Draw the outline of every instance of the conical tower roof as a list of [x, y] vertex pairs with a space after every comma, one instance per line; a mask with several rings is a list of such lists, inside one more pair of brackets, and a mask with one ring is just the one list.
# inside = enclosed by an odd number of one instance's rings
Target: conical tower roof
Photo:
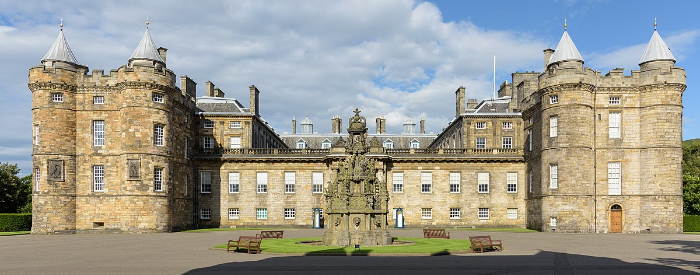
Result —
[[639, 63], [640, 65], [647, 62], [659, 60], [667, 60], [677, 62], [670, 50], [666, 44], [655, 29], [649, 42], [645, 50], [640, 59]]
[[554, 54], [550, 58], [548, 64], [565, 61], [579, 61], [584, 62], [583, 58], [577, 49], [575, 45], [568, 34], [569, 33], [565, 30], [556, 48]]
[[129, 61], [137, 59], [143, 59], [152, 60], [160, 62], [165, 63], [161, 57], [151, 37], [148, 27], [147, 27], [143, 37], [130, 58]]
[[49, 50], [46, 54], [42, 59], [42, 61], [61, 61], [74, 64], [79, 64], [77, 60], [73, 54], [64, 36], [62, 28], [57, 38]]

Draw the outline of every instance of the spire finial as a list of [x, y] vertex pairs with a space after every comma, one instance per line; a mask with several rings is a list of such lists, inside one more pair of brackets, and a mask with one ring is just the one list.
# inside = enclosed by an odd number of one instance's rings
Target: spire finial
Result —
[[564, 26], [566, 32], [567, 29], [567, 22], [565, 18], [565, 23]]
[[654, 29], [656, 32], [657, 28], [657, 20], [655, 16], [654, 21]]
[[147, 16], [146, 23], [147, 28], [148, 28], [149, 22], [149, 20]]
[[60, 25], [59, 25], [62, 31], [63, 25], [63, 21], [61, 17], [60, 21]]

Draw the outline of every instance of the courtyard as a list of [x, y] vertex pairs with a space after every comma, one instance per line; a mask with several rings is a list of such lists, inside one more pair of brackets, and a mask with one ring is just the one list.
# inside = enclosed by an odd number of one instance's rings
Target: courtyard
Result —
[[[462, 253], [440, 256], [395, 254], [362, 256], [334, 256], [269, 253], [255, 254], [231, 253], [211, 248], [242, 235], [253, 235], [258, 231], [234, 231], [186, 232], [155, 234], [104, 234], [56, 235], [52, 236], [32, 235], [0, 236], [0, 274], [228, 274], [241, 272], [267, 274], [387, 274], [641, 274], [700, 274], [700, 234], [562, 234], [491, 231], [449, 230], [453, 239], [467, 239], [471, 235], [490, 235], [495, 239], [503, 239], [504, 251], [479, 254]], [[284, 238], [297, 238], [320, 237], [325, 230], [303, 229], [285, 229]], [[420, 238], [423, 234], [420, 229], [390, 230], [392, 236]]]

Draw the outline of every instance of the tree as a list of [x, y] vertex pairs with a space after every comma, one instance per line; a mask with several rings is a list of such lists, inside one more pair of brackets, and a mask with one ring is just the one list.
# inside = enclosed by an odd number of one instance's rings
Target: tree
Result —
[[683, 159], [682, 163], [683, 175], [683, 199], [684, 213], [690, 215], [700, 215], [700, 139], [695, 139], [693, 140], [687, 140], [683, 142]]
[[30, 175], [20, 178], [17, 175], [21, 169], [18, 169], [16, 164], [0, 163], [0, 213], [14, 213], [31, 212], [31, 188], [32, 176]]

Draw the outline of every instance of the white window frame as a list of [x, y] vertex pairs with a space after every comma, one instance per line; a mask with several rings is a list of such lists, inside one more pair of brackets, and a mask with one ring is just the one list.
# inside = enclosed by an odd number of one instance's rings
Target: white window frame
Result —
[[550, 104], [557, 104], [558, 102], [558, 95], [550, 95]]
[[154, 170], [154, 179], [153, 183], [154, 191], [163, 191], [164, 179], [164, 168], [160, 167], [155, 167]]
[[481, 122], [476, 122], [475, 125], [475, 129], [486, 129], [486, 122], [480, 121]]
[[550, 188], [554, 189], [558, 188], [558, 165], [556, 164], [550, 164]]
[[530, 130], [529, 128], [528, 133], [529, 147], [529, 151], [532, 151], [533, 147], [532, 132], [531, 128]]
[[164, 103], [164, 94], [158, 93], [153, 93], [152, 96], [152, 101], [158, 103]]
[[502, 125], [502, 129], [508, 129], [508, 130], [513, 128], [513, 122], [503, 122]]
[[215, 124], [213, 120], [205, 119], [203, 122], [203, 128], [208, 129], [213, 129]]
[[432, 208], [421, 208], [421, 219], [432, 219]]
[[491, 219], [490, 218], [490, 209], [488, 208], [478, 208], [478, 212], [477, 213], [478, 219], [483, 220]]
[[332, 143], [330, 142], [324, 141], [323, 143], [322, 141], [321, 148], [322, 149], [330, 149], [332, 147]]
[[609, 98], [609, 105], [620, 105], [621, 103], [621, 97], [618, 96], [614, 97], [616, 96], [612, 96], [610, 97]]
[[238, 172], [229, 172], [228, 178], [229, 182], [228, 194], [229, 193], [239, 193], [240, 191], [240, 173]]
[[312, 193], [323, 193], [324, 186], [323, 179], [323, 173], [321, 172], [313, 172], [312, 175]]
[[294, 172], [284, 172], [285, 179], [285, 183], [284, 190], [285, 188], [285, 193], [295, 193], [296, 188], [295, 187], [296, 177], [296, 173]]
[[386, 149], [394, 149], [394, 144], [392, 140], [388, 139], [383, 142], [383, 147]]
[[40, 168], [38, 167], [36, 167], [34, 172], [35, 182], [35, 191], [40, 191], [40, 179], [41, 175]]
[[529, 193], [532, 193], [533, 191], [533, 175], [532, 170], [529, 170], [528, 173], [528, 181], [529, 189]]
[[242, 128], [241, 125], [241, 121], [230, 121], [230, 128], [232, 128], [237, 129]]
[[188, 156], [188, 137], [184, 137], [184, 146], [183, 150], [184, 158], [187, 158]]
[[552, 227], [556, 227], [557, 225], [557, 218], [555, 217], [550, 217], [550, 226]]
[[418, 141], [411, 141], [410, 144], [410, 148], [413, 149], [419, 149], [420, 147], [420, 142]]
[[480, 149], [485, 149], [486, 147], [486, 137], [476, 137], [475, 146], [475, 148]]
[[507, 193], [516, 193], [518, 192], [517, 179], [517, 172], [507, 172], [507, 177], [506, 188]]
[[160, 124], [154, 124], [153, 130], [154, 144], [156, 146], [164, 146], [164, 125]]
[[404, 183], [404, 176], [403, 172], [393, 172], [392, 175], [392, 187], [393, 193], [403, 193]]
[[608, 195], [621, 195], [621, 162], [608, 162]]
[[268, 176], [267, 172], [257, 172], [256, 175], [256, 192], [259, 193], [267, 193], [268, 191]]
[[461, 209], [459, 208], [450, 208], [449, 211], [449, 218], [452, 219], [461, 219]]
[[550, 137], [557, 137], [558, 135], [558, 116], [550, 116]]
[[104, 96], [93, 96], [93, 104], [104, 104], [104, 98], [105, 100]]
[[102, 165], [96, 165], [94, 166], [93, 167], [93, 191], [96, 192], [104, 192], [105, 190], [105, 175], [104, 166]]
[[214, 139], [212, 136], [204, 136], [203, 139], [203, 148], [206, 149], [213, 149]]
[[502, 149], [512, 149], [513, 147], [513, 138], [511, 137], [502, 137]]
[[51, 93], [52, 102], [63, 102], [63, 93]]
[[228, 219], [233, 220], [241, 219], [240, 218], [240, 209], [238, 208], [228, 208]]
[[620, 138], [621, 136], [621, 112], [610, 112], [608, 117], [609, 121], [609, 138]]
[[482, 172], [477, 174], [478, 189], [478, 193], [489, 193], [490, 178], [490, 174], [485, 172]]
[[285, 208], [284, 211], [284, 219], [295, 219], [295, 208]]
[[39, 125], [34, 125], [34, 145], [39, 145], [39, 134], [40, 128], [39, 130]]
[[307, 142], [306, 144], [306, 142], [302, 140], [303, 141], [297, 141], [296, 144], [296, 149], [306, 149]]
[[103, 120], [94, 120], [93, 123], [93, 146], [104, 146], [105, 144], [105, 121]]
[[256, 219], [267, 219], [268, 217], [267, 208], [256, 208]]
[[518, 209], [516, 208], [507, 208], [507, 219], [512, 220], [517, 220], [518, 218]]
[[421, 193], [432, 193], [432, 172], [426, 171], [422, 171], [421, 174]]
[[461, 173], [459, 172], [450, 172], [449, 177], [449, 192], [452, 193], [460, 193], [461, 191]]
[[211, 219], [211, 209], [207, 208], [204, 208], [200, 209], [200, 219], [204, 220], [208, 220]]
[[212, 192], [212, 188], [211, 175], [212, 175], [211, 171], [200, 171], [200, 193], [210, 193]]
[[240, 149], [241, 147], [241, 137], [230, 137], [230, 149]]

